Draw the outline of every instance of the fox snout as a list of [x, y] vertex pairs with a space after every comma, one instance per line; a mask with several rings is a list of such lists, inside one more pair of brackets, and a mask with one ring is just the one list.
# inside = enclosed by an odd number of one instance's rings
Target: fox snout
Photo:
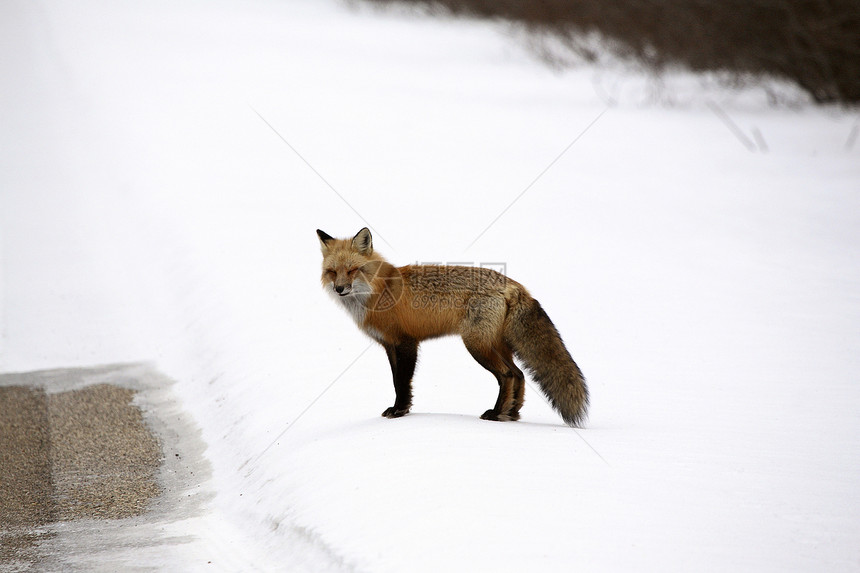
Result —
[[341, 296], [345, 296], [351, 293], [352, 289], [352, 285], [348, 284], [336, 285], [338, 284], [334, 285], [334, 289], [337, 294]]

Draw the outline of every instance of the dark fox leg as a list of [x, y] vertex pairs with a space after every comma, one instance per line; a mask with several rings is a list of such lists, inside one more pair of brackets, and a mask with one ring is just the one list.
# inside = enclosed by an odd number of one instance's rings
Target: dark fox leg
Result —
[[507, 365], [510, 373], [494, 374], [499, 382], [500, 389], [496, 404], [493, 409], [486, 412], [482, 415], [483, 419], [503, 421], [516, 421], [520, 419], [519, 413], [524, 401], [524, 394], [525, 380], [522, 372], [511, 360]]
[[514, 404], [509, 413], [512, 420], [519, 420], [520, 417], [519, 412], [523, 405], [524, 401], [525, 379], [523, 372], [510, 360], [510, 367], [515, 378], [513, 394], [514, 394]]
[[396, 397], [394, 405], [383, 412], [382, 416], [389, 418], [395, 418], [400, 417], [408, 413], [412, 404], [412, 391], [411, 382], [417, 360], [418, 343], [414, 341], [407, 341], [397, 345], [384, 345], [391, 368]]
[[485, 412], [481, 417], [482, 419], [498, 421], [514, 421], [519, 419], [519, 411], [523, 403], [524, 383], [523, 373], [517, 368], [513, 361], [512, 352], [508, 346], [500, 343], [488, 351], [484, 351], [464, 340], [467, 348], [475, 360], [496, 377], [499, 385], [499, 395], [493, 408]]

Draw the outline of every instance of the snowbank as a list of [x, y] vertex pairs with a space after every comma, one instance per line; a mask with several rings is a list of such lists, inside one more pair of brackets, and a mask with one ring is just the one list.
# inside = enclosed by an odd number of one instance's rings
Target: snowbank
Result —
[[[174, 389], [204, 432], [216, 495], [205, 515], [175, 527], [198, 538], [182, 555], [182, 569], [429, 571], [443, 570], [845, 570], [860, 563], [860, 469], [859, 300], [860, 147], [846, 145], [857, 118], [829, 109], [772, 110], [721, 93], [675, 109], [606, 104], [593, 87], [593, 69], [553, 75], [491, 25], [380, 14], [323, 2], [88, 2], [4, 3], [0, 9], [3, 168], [0, 175], [2, 371], [149, 360], [177, 382]], [[317, 227], [342, 237], [367, 224], [374, 228], [377, 248], [395, 262], [501, 263], [543, 303], [589, 380], [593, 405], [586, 430], [568, 429], [531, 386], [520, 423], [488, 423], [477, 418], [495, 399], [495, 381], [452, 339], [425, 344], [416, 374], [414, 414], [394, 421], [378, 417], [393, 399], [386, 359], [319, 288]]]

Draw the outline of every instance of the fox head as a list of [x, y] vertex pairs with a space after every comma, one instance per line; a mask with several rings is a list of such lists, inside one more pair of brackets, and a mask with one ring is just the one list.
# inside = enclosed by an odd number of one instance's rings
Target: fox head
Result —
[[341, 297], [346, 297], [350, 295], [369, 295], [372, 290], [371, 283], [379, 264], [368, 264], [382, 260], [380, 256], [374, 253], [371, 234], [369, 229], [365, 227], [358, 232], [352, 239], [335, 239], [321, 230], [317, 230], [323, 256], [322, 273], [322, 284], [334, 294]]
[[335, 239], [321, 230], [317, 230], [323, 256], [321, 281], [325, 289], [351, 313], [357, 324], [362, 325], [368, 312], [385, 312], [391, 310], [399, 301], [403, 292], [403, 279], [399, 269], [395, 268], [373, 249], [371, 233], [368, 228], [363, 228], [351, 239]]

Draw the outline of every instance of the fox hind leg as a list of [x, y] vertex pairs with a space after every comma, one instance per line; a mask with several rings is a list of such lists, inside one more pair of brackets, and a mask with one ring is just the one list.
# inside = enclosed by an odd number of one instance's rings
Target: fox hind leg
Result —
[[523, 372], [515, 365], [511, 362], [513, 372], [515, 376], [515, 380], [513, 392], [514, 394], [514, 404], [509, 413], [514, 421], [520, 418], [519, 412], [522, 407], [524, 402], [525, 380]]
[[503, 375], [495, 374], [500, 385], [499, 394], [496, 404], [493, 409], [486, 412], [481, 417], [485, 419], [504, 421], [516, 421], [520, 419], [520, 410], [523, 406], [524, 398], [525, 379], [521, 370], [510, 360], [507, 365], [511, 375]]
[[514, 410], [514, 380], [508, 377], [502, 378], [497, 376], [499, 383], [499, 394], [495, 406], [481, 415], [481, 419], [496, 421], [515, 421], [519, 419], [519, 413]]
[[499, 421], [515, 421], [520, 418], [519, 411], [523, 404], [524, 388], [524, 376], [522, 372], [514, 363], [511, 349], [505, 343], [498, 343], [485, 350], [478, 345], [464, 338], [467, 349], [476, 361], [495, 376], [499, 385], [499, 393], [494, 407], [481, 415], [481, 419]]

